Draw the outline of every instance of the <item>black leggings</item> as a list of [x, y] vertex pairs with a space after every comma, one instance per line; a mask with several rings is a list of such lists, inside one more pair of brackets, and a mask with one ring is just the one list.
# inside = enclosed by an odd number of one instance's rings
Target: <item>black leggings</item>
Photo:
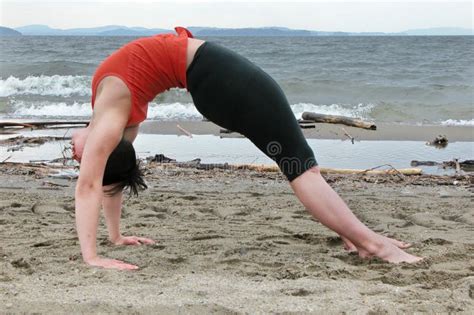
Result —
[[197, 110], [206, 118], [222, 127], [238, 132], [245, 136], [270, 158], [276, 161], [280, 169], [290, 182], [310, 168], [317, 165], [313, 152], [306, 141], [283, 92], [275, 80], [257, 66], [242, 56], [213, 42], [204, 42], [198, 49], [192, 62], [187, 71], [187, 85]]

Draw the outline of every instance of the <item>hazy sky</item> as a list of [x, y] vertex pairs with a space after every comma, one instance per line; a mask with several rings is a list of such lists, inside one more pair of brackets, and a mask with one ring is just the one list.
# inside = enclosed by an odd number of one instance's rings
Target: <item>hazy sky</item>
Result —
[[52, 27], [59, 28], [93, 27], [113, 24], [118, 25], [164, 28], [171, 28], [176, 25], [189, 26], [242, 27], [280, 26], [303, 29], [330, 31], [345, 31], [360, 32], [371, 31], [394, 32], [417, 28], [454, 27], [473, 28], [473, 8], [472, 1], [391, 1], [340, 1], [336, 0], [295, 2], [285, 1], [189, 1], [112, 0], [68, 1], [0, 0], [0, 25], [14, 27], [32, 24], [46, 24]]

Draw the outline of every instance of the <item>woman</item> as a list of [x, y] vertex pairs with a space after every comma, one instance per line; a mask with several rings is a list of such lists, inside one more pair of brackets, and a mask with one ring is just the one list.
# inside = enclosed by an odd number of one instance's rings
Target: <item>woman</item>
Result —
[[418, 261], [422, 259], [402, 251], [408, 244], [375, 233], [358, 220], [335, 191], [330, 188], [321, 175], [312, 151], [306, 142], [283, 93], [275, 81], [258, 67], [243, 57], [214, 43], [195, 39], [186, 28], [176, 27], [178, 35], [168, 34], [139, 39], [126, 45], [107, 58], [97, 69], [92, 82], [92, 96], [93, 114], [89, 127], [73, 134], [74, 157], [80, 162], [80, 173], [76, 188], [76, 223], [83, 259], [88, 265], [121, 269], [135, 269], [139, 267], [121, 261], [98, 257], [96, 250], [96, 234], [101, 203], [104, 211], [110, 239], [114, 244], [128, 245], [154, 243], [152, 239], [122, 236], [119, 229], [123, 187], [129, 186], [134, 193], [146, 186], [141, 178], [132, 144], [137, 134], [139, 125], [146, 117], [148, 103], [158, 94], [172, 87], [188, 88], [197, 109], [208, 119], [223, 127], [243, 134], [268, 156], [275, 160], [287, 178], [297, 197], [316, 219], [340, 235], [347, 250], [357, 251], [361, 257], [377, 257], [393, 263]]

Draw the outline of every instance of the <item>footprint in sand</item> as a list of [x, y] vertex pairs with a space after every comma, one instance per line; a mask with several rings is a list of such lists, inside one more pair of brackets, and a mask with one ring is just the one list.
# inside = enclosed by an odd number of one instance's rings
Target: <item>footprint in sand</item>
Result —
[[308, 296], [312, 294], [313, 294], [313, 292], [305, 289], [304, 288], [301, 288], [297, 289], [287, 289], [281, 290], [282, 293], [286, 295], [292, 296], [296, 296], [301, 297]]
[[179, 198], [190, 201], [196, 200], [201, 198], [197, 197], [199, 196], [191, 195], [187, 195], [185, 196], [180, 196]]
[[21, 258], [11, 261], [11, 265], [15, 268], [22, 270], [25, 274], [30, 275], [34, 273], [34, 269], [32, 267], [30, 263], [23, 258]]
[[38, 202], [33, 205], [31, 209], [33, 213], [40, 215], [45, 214], [69, 214], [69, 212], [65, 207], [64, 205], [54, 203], [50, 202]]
[[151, 210], [142, 210], [144, 211], [140, 211], [140, 214], [139, 212], [138, 217], [143, 218], [149, 218], [164, 219], [166, 218], [166, 214], [162, 213], [158, 213]]
[[151, 211], [158, 213], [164, 213], [168, 212], [168, 209], [163, 207], [152, 205], [150, 208]]

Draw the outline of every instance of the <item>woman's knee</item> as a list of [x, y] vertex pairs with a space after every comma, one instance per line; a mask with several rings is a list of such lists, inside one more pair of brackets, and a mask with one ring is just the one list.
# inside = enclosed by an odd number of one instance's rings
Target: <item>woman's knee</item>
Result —
[[293, 186], [298, 184], [307, 180], [314, 180], [315, 177], [321, 177], [320, 167], [317, 165], [314, 166], [309, 168], [296, 177], [291, 180], [289, 180], [291, 185]]

